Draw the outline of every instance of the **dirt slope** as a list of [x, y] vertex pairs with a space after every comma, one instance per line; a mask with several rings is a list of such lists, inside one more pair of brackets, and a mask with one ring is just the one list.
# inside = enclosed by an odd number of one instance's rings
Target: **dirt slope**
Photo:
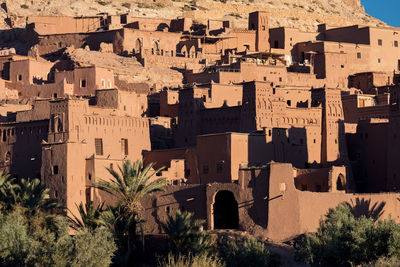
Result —
[[113, 14], [119, 14], [130, 12], [135, 16], [156, 17], [174, 18], [178, 16], [189, 16], [203, 23], [208, 19], [232, 19], [237, 27], [246, 27], [247, 13], [256, 10], [264, 10], [270, 14], [270, 26], [287, 26], [296, 27], [306, 30], [314, 30], [319, 23], [326, 23], [339, 26], [355, 24], [365, 24], [382, 27], [384, 23], [366, 14], [359, 0], [233, 0], [158, 0], [154, 1], [149, 0], [33, 0], [2, 0], [0, 12], [0, 28], [7, 28], [6, 17], [12, 17], [15, 22], [15, 27], [23, 27], [27, 16], [35, 15], [68, 16], [83, 16], [94, 15], [104, 11]]

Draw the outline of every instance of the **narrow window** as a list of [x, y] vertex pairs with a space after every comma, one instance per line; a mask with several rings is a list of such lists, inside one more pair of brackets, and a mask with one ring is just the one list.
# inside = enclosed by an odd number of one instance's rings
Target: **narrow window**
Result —
[[101, 138], [95, 138], [95, 149], [96, 155], [103, 155], [103, 143]]
[[18, 74], [17, 79], [19, 80], [17, 81], [22, 81], [22, 74]]
[[105, 87], [105, 80], [103, 78], [101, 81], [102, 87]]
[[111, 88], [112, 86], [112, 84], [110, 80], [108, 82], [108, 88]]
[[58, 165], [54, 165], [53, 168], [53, 174], [58, 174], [59, 172], [59, 170]]
[[209, 170], [208, 165], [203, 165], [203, 174], [208, 174]]
[[361, 59], [361, 52], [358, 52], [357, 54], [357, 58], [360, 59]]
[[217, 162], [216, 167], [216, 173], [221, 174], [223, 171], [223, 162]]
[[383, 42], [382, 39], [378, 39], [378, 45], [381, 46], [382, 46]]
[[128, 139], [126, 139], [122, 138], [121, 141], [121, 151], [123, 155], [128, 155]]
[[381, 59], [379, 57], [378, 59], [378, 63], [381, 63]]
[[290, 108], [291, 104], [291, 100], [287, 100], [287, 106], [289, 106]]
[[86, 81], [84, 78], [82, 81], [81, 79], [81, 86], [79, 87], [84, 88], [86, 88], [86, 84], [87, 86]]
[[394, 47], [398, 47], [398, 41], [394, 41]]

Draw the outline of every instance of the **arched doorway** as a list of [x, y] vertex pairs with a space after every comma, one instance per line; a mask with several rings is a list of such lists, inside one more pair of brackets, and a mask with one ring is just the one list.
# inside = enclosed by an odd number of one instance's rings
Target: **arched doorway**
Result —
[[141, 39], [138, 38], [135, 42], [135, 48], [134, 52], [137, 54], [141, 52], [142, 44], [142, 43]]
[[336, 189], [339, 191], [344, 190], [345, 181], [344, 180], [344, 176], [341, 174], [340, 173], [337, 179], [336, 185]]
[[237, 229], [239, 224], [238, 204], [232, 192], [228, 191], [221, 191], [216, 194], [215, 199], [213, 206], [214, 225], [214, 229]]

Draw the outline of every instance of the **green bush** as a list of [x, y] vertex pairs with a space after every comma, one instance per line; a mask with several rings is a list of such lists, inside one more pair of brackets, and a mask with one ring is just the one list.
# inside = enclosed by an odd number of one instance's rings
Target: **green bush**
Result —
[[180, 255], [177, 256], [173, 254], [169, 254], [167, 258], [164, 259], [159, 262], [158, 266], [163, 267], [189, 267], [187, 266], [194, 267], [223, 267], [225, 266], [218, 258], [204, 254], [195, 256], [189, 255], [188, 256]]
[[103, 0], [99, 0], [96, 2], [100, 5], [105, 6], [110, 4], [112, 2], [101, 1]]
[[112, 235], [107, 229], [103, 228], [97, 229], [93, 232], [85, 230], [77, 233], [74, 237], [70, 236], [68, 232], [68, 222], [65, 217], [59, 216], [49, 216], [40, 212], [31, 217], [26, 217], [26, 212], [24, 208], [17, 207], [8, 214], [0, 213], [0, 266], [109, 266], [116, 247], [113, 241]]
[[233, 267], [238, 267], [243, 266], [252, 267], [275, 266], [280, 266], [280, 260], [278, 255], [273, 253], [268, 249], [266, 248], [265, 243], [258, 241], [254, 238], [232, 238], [225, 235], [219, 238], [217, 242], [217, 249], [219, 257], [226, 266]]
[[325, 219], [320, 221], [320, 225], [316, 233], [308, 234], [295, 244], [295, 256], [296, 260], [315, 265], [341, 265], [348, 264], [355, 265], [366, 264], [377, 260], [382, 257], [400, 256], [400, 225], [390, 219], [386, 220], [378, 220], [375, 224], [373, 218], [368, 218], [364, 216], [356, 217], [352, 214], [350, 205], [343, 203], [334, 209], [330, 209], [327, 214]]
[[121, 6], [126, 8], [129, 9], [131, 8], [131, 3], [125, 2], [121, 4]]

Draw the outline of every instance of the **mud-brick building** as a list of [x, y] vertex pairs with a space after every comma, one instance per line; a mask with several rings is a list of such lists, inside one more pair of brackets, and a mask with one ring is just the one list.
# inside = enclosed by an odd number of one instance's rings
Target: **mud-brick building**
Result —
[[[32, 108], [23, 111], [9, 112], [0, 125], [0, 170], [10, 174], [15, 177], [20, 178], [41, 178], [40, 172], [42, 161], [42, 155], [41, 150], [42, 142], [46, 142], [48, 134], [49, 124], [48, 116], [49, 104], [47, 100], [38, 100], [33, 103]], [[8, 107], [9, 111], [13, 108]], [[21, 108], [16, 106], [15, 109]]]
[[212, 183], [201, 185], [170, 186], [164, 191], [142, 200], [143, 208], [142, 216], [146, 220], [145, 229], [147, 233], [162, 233], [159, 222], [165, 221], [168, 214], [173, 214], [178, 210], [193, 212], [196, 218], [205, 220], [207, 229], [236, 229], [246, 231], [257, 236], [276, 241], [282, 241], [289, 240], [307, 232], [316, 231], [321, 217], [326, 214], [329, 208], [334, 208], [340, 203], [344, 202], [348, 203], [356, 214], [363, 214], [372, 207], [376, 207], [375, 211], [382, 219], [390, 217], [399, 221], [400, 207], [397, 199], [400, 195], [396, 193], [366, 194], [354, 194], [348, 192], [348, 178], [346, 174], [346, 167], [338, 166], [321, 169], [297, 169], [286, 163], [272, 163], [258, 167], [241, 168], [238, 183]]
[[[149, 123], [148, 119], [133, 115], [129, 112], [106, 105], [107, 101], [103, 102], [97, 99], [99, 105], [91, 106], [87, 99], [58, 99], [50, 101], [50, 118], [47, 142], [42, 145], [42, 163], [41, 172], [44, 184], [50, 188], [53, 196], [74, 213], [77, 204], [92, 201], [101, 201], [105, 200], [104, 194], [90, 187], [98, 177], [105, 179], [110, 178], [106, 167], [115, 168], [125, 160], [135, 161], [141, 158], [142, 152], [150, 150]], [[102, 94], [99, 96], [110, 97], [110, 94]]]

